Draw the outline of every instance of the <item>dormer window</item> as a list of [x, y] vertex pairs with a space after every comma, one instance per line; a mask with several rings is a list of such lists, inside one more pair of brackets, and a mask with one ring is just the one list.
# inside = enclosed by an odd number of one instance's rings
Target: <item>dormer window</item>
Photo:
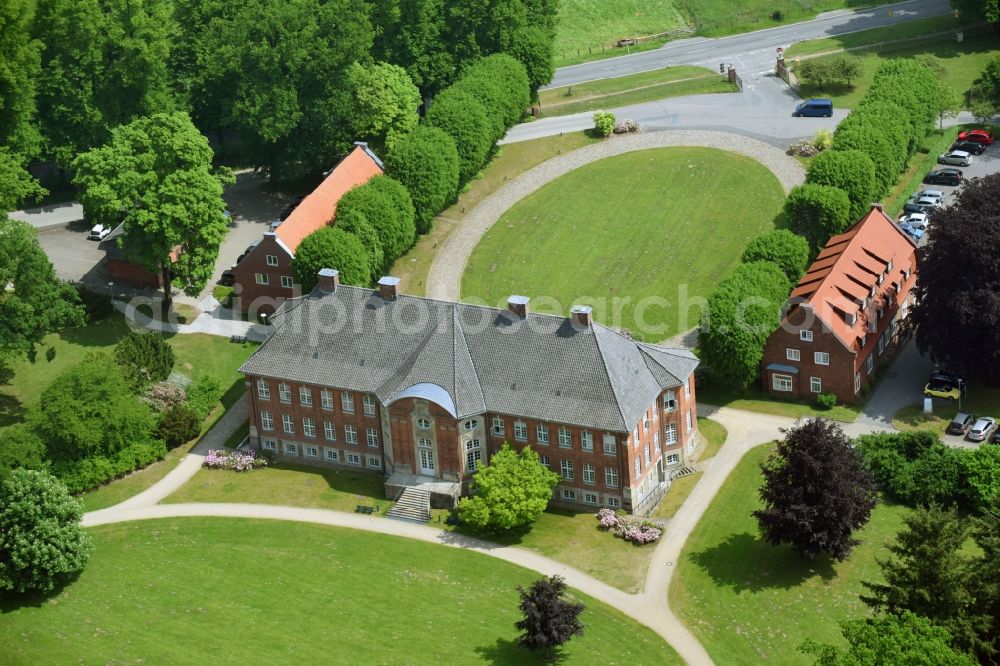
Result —
[[862, 310], [867, 309], [867, 308], [869, 304], [868, 298], [865, 298], [861, 304], [861, 308]]
[[[876, 292], [876, 286], [872, 286], [872, 287], [870, 291], [870, 297], [874, 297]], [[881, 283], [881, 277], [879, 280], [879, 283]]]
[[893, 263], [891, 259], [888, 262], [887, 266], [886, 271], [887, 272], [891, 271], [893, 267]]
[[877, 281], [878, 285], [879, 285], [883, 284], [885, 275], [884, 273], [882, 274], [880, 274]]
[[906, 269], [904, 272], [904, 279], [909, 279], [911, 274], [910, 269]]
[[895, 290], [898, 295], [901, 291], [902, 287], [901, 283], [895, 283]]
[[845, 319], [848, 325], [854, 326], [856, 322], [856, 315], [852, 313], [845, 313]]

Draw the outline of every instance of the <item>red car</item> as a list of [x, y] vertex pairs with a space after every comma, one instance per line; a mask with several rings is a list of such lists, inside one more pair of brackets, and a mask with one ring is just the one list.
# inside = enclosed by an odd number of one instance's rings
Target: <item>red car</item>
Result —
[[963, 131], [958, 134], [958, 141], [971, 141], [986, 145], [992, 144], [994, 140], [993, 134], [983, 129], [972, 129], [974, 130]]

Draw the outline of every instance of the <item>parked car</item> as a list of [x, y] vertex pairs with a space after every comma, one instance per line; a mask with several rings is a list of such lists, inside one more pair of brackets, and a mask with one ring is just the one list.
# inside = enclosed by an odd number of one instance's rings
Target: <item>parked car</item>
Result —
[[813, 117], [832, 117], [833, 103], [831, 99], [810, 99], [798, 104], [792, 115], [796, 117], [804, 116]]
[[925, 188], [916, 193], [912, 198], [918, 199], [920, 198], [929, 197], [937, 199], [943, 203], [943, 199], [947, 196], [945, 191], [935, 189]]
[[943, 197], [938, 196], [917, 194], [912, 197], [907, 203], [913, 204], [921, 208], [921, 212], [928, 213], [943, 205]]
[[965, 387], [965, 379], [960, 376], [950, 372], [944, 371], [936, 371], [930, 377], [924, 389], [924, 395], [933, 397], [937, 397], [953, 399], [958, 399]]
[[89, 240], [103, 241], [112, 232], [113, 228], [102, 224], [96, 224], [91, 230], [88, 236]]
[[947, 433], [955, 435], [965, 435], [975, 423], [976, 419], [974, 415], [959, 411], [946, 428]]
[[235, 283], [235, 276], [233, 271], [234, 265], [222, 272], [220, 279], [219, 278], [218, 284], [224, 286], [233, 286]]
[[908, 202], [903, 205], [902, 212], [903, 214], [918, 213], [922, 213], [926, 214], [923, 208], [914, 203]]
[[926, 232], [922, 229], [916, 228], [907, 223], [900, 223], [899, 225], [900, 229], [904, 231], [908, 235], [915, 241], [919, 241]]
[[304, 200], [305, 196], [296, 196], [286, 207], [279, 216], [279, 220], [283, 221], [288, 218], [298, 205]]
[[968, 167], [974, 161], [974, 157], [969, 153], [965, 151], [953, 151], [940, 155], [937, 160], [938, 164], [944, 164]]
[[992, 417], [979, 417], [965, 436], [971, 441], [987, 441], [997, 430], [997, 420]]
[[956, 186], [961, 183], [963, 176], [963, 172], [958, 169], [949, 168], [930, 171], [924, 179], [924, 183], [931, 184], [939, 184]]
[[961, 131], [957, 136], [957, 141], [972, 141], [986, 145], [992, 144], [994, 140], [994, 135], [986, 130], [984, 129], [971, 129], [973, 130]]
[[965, 140], [967, 141], [957, 141], [951, 146], [950, 150], [960, 150], [968, 152], [974, 155], [980, 155], [986, 150], [986, 145], [975, 141]]
[[929, 224], [929, 219], [927, 214], [921, 212], [919, 213], [914, 213], [906, 214], [900, 217], [899, 222], [900, 226], [907, 225], [925, 232]]

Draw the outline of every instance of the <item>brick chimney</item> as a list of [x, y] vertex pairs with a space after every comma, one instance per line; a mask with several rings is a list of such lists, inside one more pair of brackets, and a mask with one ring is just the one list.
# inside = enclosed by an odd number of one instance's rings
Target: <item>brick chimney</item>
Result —
[[508, 308], [511, 314], [517, 319], [522, 320], [526, 318], [527, 314], [527, 308], [530, 298], [525, 296], [517, 295], [511, 295], [508, 299]]
[[323, 294], [335, 293], [340, 283], [339, 273], [336, 269], [324, 268], [318, 272], [318, 289]]
[[589, 329], [592, 322], [592, 309], [590, 306], [580, 305], [574, 305], [571, 310], [571, 319], [573, 327], [580, 329]]
[[380, 298], [384, 301], [395, 301], [398, 296], [398, 286], [400, 282], [399, 278], [391, 276], [383, 276], [378, 281], [378, 289]]

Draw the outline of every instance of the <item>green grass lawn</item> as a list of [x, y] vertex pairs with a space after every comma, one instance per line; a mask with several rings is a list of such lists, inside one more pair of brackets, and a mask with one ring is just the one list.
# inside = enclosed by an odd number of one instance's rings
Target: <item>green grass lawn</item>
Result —
[[715, 456], [727, 439], [728, 433], [725, 427], [716, 421], [708, 418], [698, 417], [698, 430], [706, 440], [705, 447], [698, 452], [698, 460], [706, 460]]
[[861, 541], [847, 561], [840, 563], [822, 559], [810, 563], [800, 559], [789, 546], [769, 546], [761, 540], [751, 512], [759, 506], [757, 492], [761, 479], [759, 465], [774, 448], [766, 445], [750, 451], [727, 480], [686, 543], [670, 591], [670, 605], [701, 642], [717, 664], [805, 664], [811, 661], [795, 649], [807, 637], [822, 643], [843, 645], [837, 622], [866, 616], [867, 609], [858, 598], [862, 580], [880, 580], [880, 570], [875, 559], [889, 557], [885, 544], [890, 543], [901, 526], [906, 507], [878, 504], [868, 525], [856, 534]]
[[[826, 38], [799, 41], [788, 48], [785, 52], [786, 59], [791, 60], [801, 56], [872, 45], [888, 41], [908, 39], [952, 30], [956, 28], [956, 19], [950, 14], [937, 16], [866, 30], [849, 33]], [[954, 39], [953, 33], [948, 39]]]
[[690, 19], [691, 24], [696, 28], [699, 34], [710, 36], [717, 36], [763, 29], [779, 25], [811, 19], [821, 12], [847, 8], [856, 8], [868, 5], [882, 4], [883, 0], [812, 0], [805, 2], [797, 0], [697, 0], [675, 0], [677, 5]]
[[562, 116], [581, 112], [614, 108], [683, 95], [734, 92], [738, 89], [720, 74], [702, 68], [691, 66], [677, 66], [636, 74], [539, 91], [539, 99], [542, 117]]
[[651, 514], [651, 518], [664, 520], [672, 518], [684, 503], [704, 473], [699, 471], [692, 474], [680, 477], [674, 480], [655, 511]]
[[782, 188], [772, 173], [751, 158], [707, 148], [665, 148], [640, 151], [603, 159], [570, 172], [516, 204], [484, 236], [470, 258], [462, 283], [462, 297], [501, 305], [510, 293], [526, 294], [536, 299], [532, 306], [539, 311], [565, 315], [574, 303], [592, 304], [596, 322], [624, 328], [641, 340], [660, 341], [690, 328], [700, 317], [699, 307], [677, 307], [681, 303], [708, 296], [718, 282], [735, 268], [749, 239], [774, 227], [784, 199]]
[[393, 263], [390, 274], [401, 278], [401, 287], [404, 293], [421, 296], [426, 293], [428, 272], [439, 247], [463, 220], [466, 212], [470, 212], [484, 199], [495, 192], [507, 182], [547, 160], [602, 140], [588, 136], [585, 132], [574, 132], [562, 135], [504, 145], [498, 154], [469, 185], [469, 189], [460, 195], [457, 201], [434, 219], [434, 227], [430, 233], [419, 238], [415, 246]]
[[165, 308], [161, 300], [150, 304], [144, 304], [140, 305], [135, 309], [140, 313], [158, 321], [174, 324], [188, 324], [194, 321], [201, 313], [199, 309], [187, 303], [174, 302], [169, 308]]
[[616, 41], [625, 38], [646, 36], [688, 27], [684, 16], [670, 0], [561, 0], [560, 5], [554, 50], [557, 67], [576, 61], [579, 57], [588, 55], [588, 50], [601, 52], [602, 45], [608, 52], [623, 56], [626, 50], [611, 48]]
[[[302, 663], [351, 664], [459, 663], [520, 664], [544, 663], [517, 646], [514, 622], [519, 619], [517, 587], [531, 584], [538, 574], [480, 554], [399, 538], [323, 526], [273, 521], [188, 518], [119, 524], [91, 529], [98, 547], [80, 578], [49, 599], [22, 599], [6, 596], [0, 604], [0, 639], [6, 664], [107, 663], [193, 664]], [[574, 593], [587, 606], [582, 616], [587, 632], [566, 645], [567, 664], [682, 663], [674, 651], [651, 631], [594, 599]]]
[[831, 409], [818, 408], [814, 403], [797, 400], [779, 400], [755, 385], [739, 390], [719, 380], [707, 378], [704, 384], [698, 386], [698, 399], [700, 403], [794, 418], [806, 416], [817, 416], [836, 421], [853, 422], [861, 411], [863, 405], [838, 405]]
[[940, 435], [944, 434], [946, 428], [957, 409], [943, 408], [938, 407], [937, 413], [925, 414], [922, 407], [914, 405], [902, 409], [893, 416], [892, 425], [898, 430], [909, 432], [918, 432], [925, 431]]
[[150, 487], [159, 481], [175, 468], [190, 450], [190, 446], [184, 445], [169, 451], [163, 460], [155, 462], [140, 470], [79, 496], [83, 503], [85, 512], [100, 510], [117, 504], [136, 495]]

